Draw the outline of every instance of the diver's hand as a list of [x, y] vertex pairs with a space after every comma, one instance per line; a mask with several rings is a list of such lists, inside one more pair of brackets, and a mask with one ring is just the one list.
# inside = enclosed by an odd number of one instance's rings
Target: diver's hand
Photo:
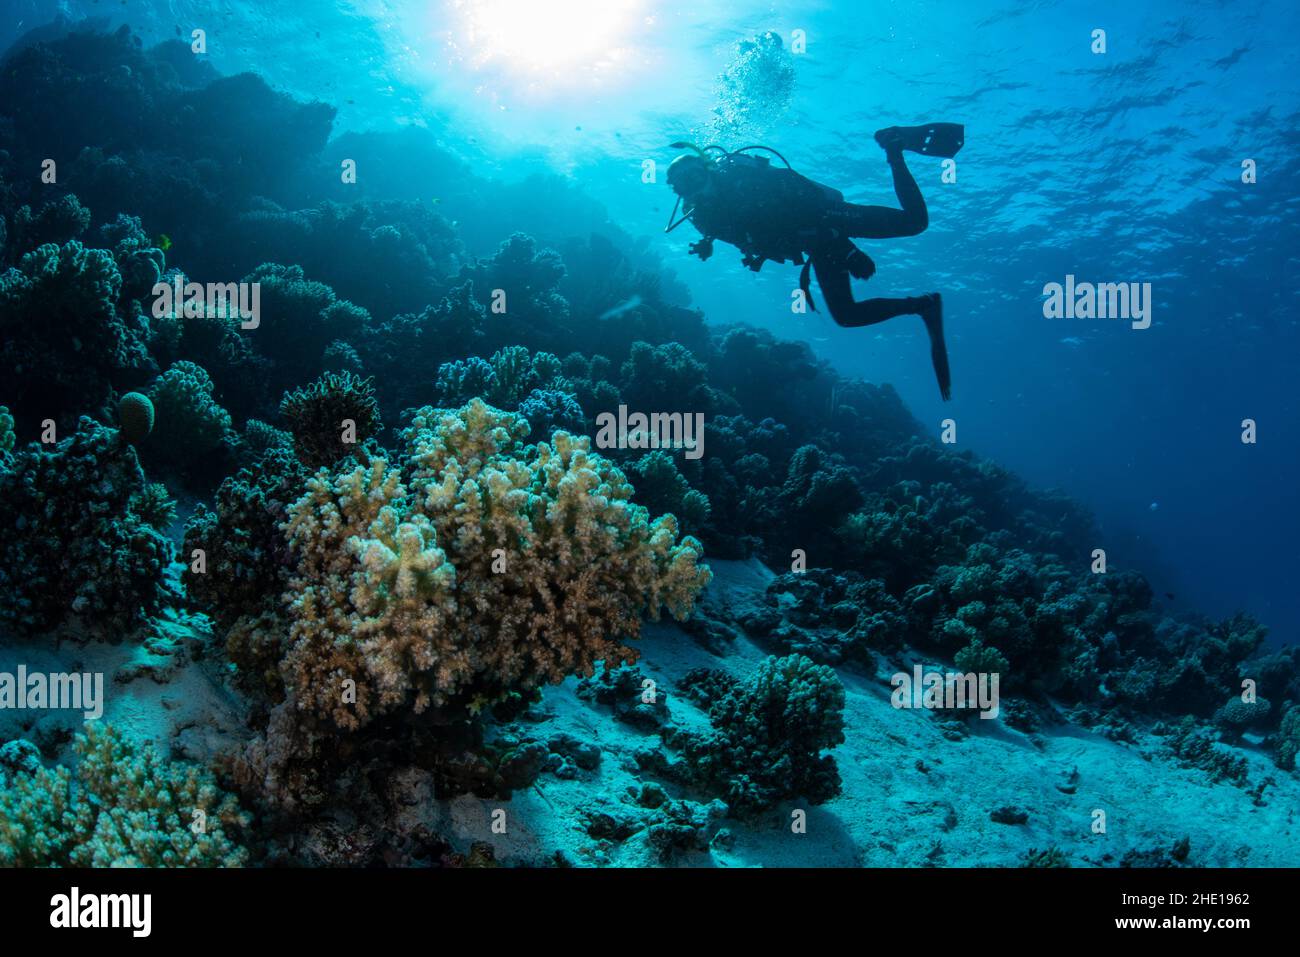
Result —
[[689, 246], [689, 252], [698, 256], [703, 261], [707, 261], [711, 256], [713, 252], [713, 239], [705, 238]]
[[845, 265], [852, 277], [861, 280], [869, 280], [876, 272], [875, 262], [863, 251], [855, 247], [850, 252], [845, 261]]

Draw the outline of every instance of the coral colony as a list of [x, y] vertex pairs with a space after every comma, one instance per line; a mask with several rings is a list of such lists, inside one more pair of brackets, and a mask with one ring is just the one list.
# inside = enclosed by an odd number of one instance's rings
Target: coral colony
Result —
[[[1290, 781], [1300, 747], [1300, 657], [1266, 644], [1264, 628], [1246, 613], [1220, 620], [1166, 612], [1138, 570], [1097, 566], [1099, 532], [1083, 507], [928, 435], [891, 387], [843, 377], [803, 345], [745, 325], [712, 325], [683, 301], [661, 264], [617, 226], [566, 231], [562, 222], [591, 202], [559, 178], [523, 191], [486, 179], [417, 129], [331, 137], [335, 107], [278, 93], [252, 73], [222, 77], [178, 40], [147, 47], [127, 30], [52, 32], [9, 53], [0, 74], [0, 631], [0, 864], [15, 866], [408, 866], [936, 863], [933, 839], [876, 840], [853, 822], [848, 856], [815, 841], [827, 818], [884, 798], [886, 776], [949, 809], [944, 832], [975, 822], [998, 833], [949, 863], [1223, 862], [1226, 849], [1135, 830], [1100, 841], [1087, 814], [1108, 799], [1076, 768], [1052, 794], [1078, 795], [1083, 820], [965, 789], [964, 768], [992, 725], [1046, 768], [1054, 729], [1094, 738], [1145, 767], [1259, 808]], [[72, 888], [58, 913], [67, 926], [113, 920], [146, 932], [150, 916]], [[436, 207], [391, 178], [356, 194], [338, 170], [346, 159], [358, 168], [436, 170]], [[744, 68], [785, 74], [779, 42], [765, 36], [745, 49]], [[1054, 846], [1038, 850], [1015, 829], [1036, 814], [1053, 815]], [[255, 159], [228, 150], [233, 129], [259, 145]], [[1151, 303], [1144, 291], [1114, 314], [1141, 320]], [[57, 176], [33, 176], [55, 154]]]

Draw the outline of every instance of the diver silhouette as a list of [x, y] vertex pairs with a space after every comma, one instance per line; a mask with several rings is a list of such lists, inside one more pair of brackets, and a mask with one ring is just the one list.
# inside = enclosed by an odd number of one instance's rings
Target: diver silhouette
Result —
[[[841, 192], [817, 183], [794, 171], [779, 153], [767, 146], [750, 146], [731, 152], [714, 145], [700, 149], [687, 143], [673, 143], [673, 148], [692, 148], [695, 152], [674, 158], [666, 177], [678, 199], [666, 232], [689, 220], [703, 236], [689, 251], [706, 260], [712, 255], [714, 239], [736, 246], [743, 254], [742, 263], [757, 272], [766, 260], [804, 265], [799, 282], [809, 305], [816, 310], [809, 287], [809, 268], [814, 272], [832, 319], [844, 328], [873, 325], [901, 315], [920, 315], [928, 332], [932, 362], [943, 400], [950, 399], [951, 381], [942, 319], [942, 298], [938, 292], [912, 297], [853, 300], [850, 277], [866, 280], [875, 274], [875, 264], [851, 239], [883, 239], [916, 236], [928, 227], [928, 212], [923, 196], [903, 158], [904, 150], [950, 158], [964, 145], [964, 126], [938, 122], [914, 127], [889, 127], [875, 133], [876, 142], [884, 149], [900, 209], [846, 203]], [[779, 158], [785, 167], [774, 166], [768, 157], [751, 155], [752, 150], [764, 150]]]

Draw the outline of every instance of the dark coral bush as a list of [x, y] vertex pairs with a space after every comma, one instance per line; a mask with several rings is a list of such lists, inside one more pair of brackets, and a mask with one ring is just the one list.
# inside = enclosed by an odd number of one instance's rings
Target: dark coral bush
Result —
[[676, 738], [695, 781], [721, 794], [734, 814], [751, 814], [765, 810], [784, 800], [803, 798], [818, 805], [839, 794], [841, 782], [834, 758], [824, 753], [843, 742], [844, 689], [834, 671], [801, 655], [766, 658], [749, 678], [739, 681], [696, 674], [695, 686], [707, 677], [708, 716], [713, 730], [704, 734], [684, 732]]
[[78, 633], [118, 641], [136, 631], [164, 602], [163, 574], [175, 548], [157, 529], [157, 507], [145, 505], [151, 495], [134, 450], [114, 431], [83, 417], [76, 432], [50, 447], [33, 444], [18, 452], [0, 471], [0, 587], [8, 598], [0, 606], [0, 623], [20, 634], [37, 634], [66, 627]]

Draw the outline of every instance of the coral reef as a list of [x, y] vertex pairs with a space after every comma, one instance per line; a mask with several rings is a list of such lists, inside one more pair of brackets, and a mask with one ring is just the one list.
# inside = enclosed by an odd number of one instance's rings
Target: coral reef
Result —
[[[183, 577], [189, 600], [212, 616], [220, 629], [231, 630], [241, 618], [256, 620], [261, 614], [274, 612], [288, 583], [290, 550], [280, 527], [288, 515], [289, 506], [301, 493], [309, 472], [291, 452], [283, 448], [271, 448], [236, 475], [226, 478], [217, 489], [211, 509], [200, 505], [186, 525], [183, 550], [186, 567]], [[232, 650], [232, 660], [247, 670], [249, 660]], [[203, 571], [195, 571], [195, 550], [203, 551]], [[274, 661], [252, 669], [255, 674], [269, 667], [274, 672]]]
[[0, 405], [0, 465], [4, 464], [11, 456], [16, 443], [16, 438], [14, 428], [14, 420], [7, 407]]
[[145, 622], [159, 608], [164, 596], [162, 575], [173, 554], [172, 544], [134, 510], [138, 498], [147, 488], [134, 450], [116, 432], [83, 417], [76, 432], [49, 449], [33, 445], [18, 453], [0, 472], [0, 587], [8, 598], [0, 606], [0, 622], [21, 634], [39, 634], [69, 624], [93, 636], [118, 641]]
[[634, 660], [635, 653], [619, 641], [638, 636], [641, 614], [685, 616], [709, 578], [698, 543], [688, 537], [679, 543], [673, 517], [651, 520], [645, 509], [630, 502], [632, 490], [618, 469], [590, 451], [588, 441], [557, 432], [551, 442], [527, 446], [528, 421], [475, 400], [458, 410], [420, 409], [405, 433], [401, 465], [379, 457], [308, 479], [305, 494], [291, 505], [284, 526], [292, 553], [286, 630], [264, 622], [256, 634], [273, 636], [254, 645], [263, 662], [270, 659], [276, 633], [283, 634], [278, 676], [286, 699], [270, 720], [266, 741], [250, 750], [248, 773], [274, 781], [297, 771], [276, 761], [312, 759], [322, 741], [384, 720], [391, 737], [394, 717], [414, 724], [427, 711], [435, 721], [475, 715], [510, 696], [592, 670], [595, 663]]
[[769, 808], [783, 800], [802, 798], [819, 805], [840, 792], [840, 777], [833, 757], [821, 753], [843, 742], [844, 689], [834, 671], [799, 654], [782, 658], [770, 657], [744, 682], [728, 682], [713, 675], [708, 714], [714, 730], [706, 734], [683, 733], [676, 738], [694, 779], [704, 786], [718, 789], [734, 814], [753, 814]]
[[248, 852], [236, 842], [236, 836], [249, 823], [233, 797], [224, 794], [204, 768], [164, 762], [149, 743], [138, 746], [106, 725], [89, 724], [74, 746], [75, 767], [35, 768], [0, 772], [0, 802], [0, 864], [9, 867], [236, 867], [247, 863]]
[[[636, 637], [642, 610], [655, 617], [662, 607], [683, 618], [709, 575], [697, 562], [702, 549], [690, 538], [677, 545], [675, 521], [668, 517], [651, 522], [643, 509], [628, 502], [632, 490], [619, 471], [589, 451], [587, 440], [556, 433], [553, 443], [524, 448], [527, 421], [474, 400], [458, 411], [421, 409], [404, 438], [410, 473], [406, 477], [383, 458], [308, 483], [308, 492], [291, 507], [286, 527], [297, 561], [285, 673], [298, 707], [315, 711], [344, 728], [359, 727], [376, 714], [405, 704], [419, 714], [425, 707], [493, 700], [509, 690], [526, 689], [591, 670], [593, 662], [635, 659], [615, 636]], [[340, 704], [337, 682], [349, 675], [357, 682], [356, 704]]]
[[372, 382], [357, 377], [348, 372], [328, 372], [309, 385], [286, 394], [280, 405], [280, 414], [287, 424], [293, 440], [293, 448], [300, 461], [312, 469], [334, 465], [342, 458], [353, 453], [380, 430], [379, 411]]
[[145, 461], [187, 476], [195, 476], [210, 472], [233, 437], [231, 416], [213, 399], [213, 383], [206, 370], [192, 362], [181, 360], [172, 365], [149, 389], [148, 398], [154, 413], [154, 428], [139, 445]]
[[150, 363], [146, 348], [147, 324], [137, 308], [119, 307], [123, 279], [110, 251], [87, 248], [75, 239], [61, 245], [49, 243], [23, 255], [16, 265], [0, 275], [0, 366], [6, 370], [6, 398], [20, 423], [54, 419], [60, 427], [71, 427], [82, 413], [107, 411], [113, 386], [127, 384], [147, 372]]
[[[803, 344], [746, 326], [711, 326], [651, 250], [565, 177], [495, 183], [452, 153], [436, 128], [330, 135], [333, 108], [279, 94], [251, 73], [224, 78], [180, 40], [147, 47], [124, 29], [107, 35], [89, 26], [56, 30], [15, 48], [0, 71], [0, 400], [0, 624], [21, 639], [148, 637], [116, 677], [165, 679], [198, 660], [237, 705], [253, 740], [222, 764], [281, 833], [259, 850], [276, 863], [490, 866], [507, 860], [506, 842], [450, 845], [425, 814], [432, 802], [619, 782], [613, 790], [572, 804], [595, 864], [626, 854], [666, 864], [728, 851], [727, 815], [752, 819], [784, 801], [831, 802], [842, 785], [832, 752], [844, 737], [845, 688], [872, 687], [878, 669], [917, 659], [1003, 677], [1002, 729], [1040, 751], [1062, 721], [1153, 768], [1183, 766], [1264, 808], [1271, 777], [1251, 783], [1246, 752], [1262, 748], [1288, 773], [1300, 752], [1300, 653], [1267, 647], [1264, 629], [1246, 614], [1217, 621], [1161, 608], [1145, 578], [1128, 568], [1092, 573], [1085, 558], [1102, 536], [1085, 510], [1060, 492], [1032, 490], [1006, 469], [928, 438], [892, 387], [846, 379]], [[0, 856], [15, 863], [240, 864], [239, 814], [203, 771], [174, 769], [106, 729], [81, 740], [76, 767], [45, 769], [71, 735], [51, 721], [0, 747]], [[618, 409], [701, 412], [707, 454], [697, 461], [667, 449], [591, 449], [596, 415]], [[241, 277], [260, 286], [260, 324], [251, 329], [221, 306], [153, 312], [154, 284]], [[745, 41], [721, 83], [725, 99], [766, 84], [771, 109], [789, 97], [789, 55], [771, 35]], [[1187, 842], [1093, 857], [1073, 844], [1026, 852], [1024, 866], [1185, 864]], [[658, 660], [634, 665], [643, 617], [690, 618], [654, 639], [677, 640], [672, 715]], [[743, 590], [705, 589], [708, 555], [762, 561]], [[999, 793], [979, 804], [1002, 833], [1050, 818]], [[950, 755], [986, 744], [968, 724], [947, 718], [926, 729]], [[191, 656], [156, 654], [178, 615], [204, 624]], [[228, 828], [197, 839], [178, 818], [200, 796]], [[576, 721], [557, 726], [555, 702], [620, 723], [585, 736]], [[180, 593], [167, 577], [177, 514], [186, 515]], [[756, 118], [742, 105], [724, 103], [717, 119], [735, 131]], [[389, 175], [339, 184], [341, 158]], [[946, 769], [928, 753], [909, 767], [937, 787]], [[61, 186], [22, 174], [59, 155]], [[53, 418], [58, 442], [24, 447]], [[226, 147], [235, 140], [258, 143], [258, 163]], [[946, 832], [953, 806], [928, 801]], [[1087, 789], [1063, 769], [1060, 793]], [[936, 840], [923, 859], [945, 860]]]

